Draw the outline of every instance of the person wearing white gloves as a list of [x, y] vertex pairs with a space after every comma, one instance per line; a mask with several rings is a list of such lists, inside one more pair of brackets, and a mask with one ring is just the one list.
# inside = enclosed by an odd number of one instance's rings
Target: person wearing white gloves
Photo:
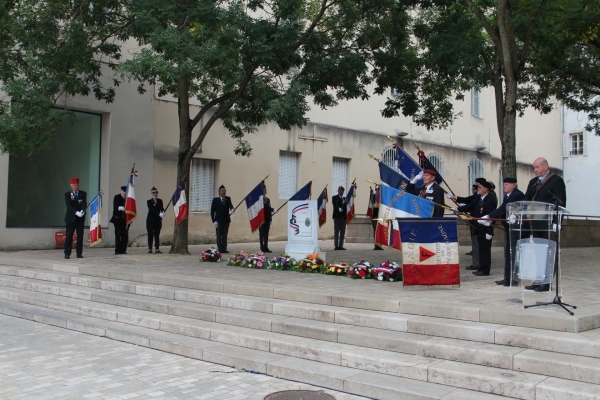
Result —
[[87, 192], [79, 190], [79, 178], [70, 178], [70, 184], [71, 190], [65, 193], [65, 203], [67, 208], [65, 218], [64, 220], [66, 224], [66, 232], [64, 248], [65, 259], [69, 259], [72, 251], [73, 234], [76, 232], [77, 236], [76, 241], [76, 252], [77, 258], [82, 258], [83, 243], [85, 215], [87, 206], [86, 200], [87, 196]]
[[333, 211], [332, 216], [334, 223], [334, 250], [346, 250], [343, 246], [344, 242], [347, 219], [347, 200], [344, 194], [345, 190], [343, 186], [338, 186], [338, 194], [332, 197], [332, 201]]
[[233, 214], [234, 210], [230, 197], [226, 196], [226, 189], [223, 184], [219, 188], [219, 196], [213, 199], [211, 207], [211, 218], [216, 230], [216, 242], [219, 253], [228, 253], [227, 248], [227, 236], [229, 227], [231, 220], [230, 215]]
[[[491, 252], [494, 224], [492, 221], [482, 221], [484, 223], [472, 224], [477, 226], [473, 229], [476, 233], [477, 237], [479, 268], [472, 273], [478, 276], [489, 276], [491, 267]], [[479, 178], [475, 181], [478, 183], [478, 194], [481, 195], [469, 204], [457, 208], [458, 211], [465, 212], [469, 212], [473, 217], [478, 218], [489, 214], [497, 208], [497, 198], [495, 193], [491, 191], [492, 184], [483, 178]], [[491, 223], [487, 227], [487, 222]]]
[[146, 222], [146, 226], [148, 237], [149, 254], [152, 253], [153, 241], [155, 248], [155, 253], [162, 253], [159, 249], [159, 243], [160, 233], [162, 226], [162, 220], [165, 214], [165, 211], [162, 199], [158, 198], [158, 190], [152, 186], [151, 193], [152, 198], [147, 201], [148, 211]]
[[[437, 173], [432, 169], [425, 169], [415, 176], [406, 187], [406, 192], [426, 199], [432, 201], [437, 204], [445, 205], [445, 200], [444, 191], [435, 181]], [[441, 218], [444, 214], [444, 208], [435, 205], [432, 217]], [[415, 187], [416, 182], [422, 179], [424, 183], [422, 187]]]
[[115, 232], [115, 255], [123, 254], [127, 254], [128, 238], [128, 228], [126, 222], [126, 218], [125, 207], [127, 186], [120, 186], [120, 193], [114, 196], [113, 201], [113, 214], [110, 222], [114, 224]]

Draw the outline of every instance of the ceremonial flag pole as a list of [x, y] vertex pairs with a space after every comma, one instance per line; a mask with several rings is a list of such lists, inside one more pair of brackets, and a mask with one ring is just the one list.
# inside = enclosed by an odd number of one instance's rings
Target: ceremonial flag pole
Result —
[[[232, 212], [235, 212], [240, 205], [247, 199], [245, 198], [243, 198], [234, 209], [230, 214], [230, 215], [234, 213]], [[264, 185], [264, 181], [271, 175], [268, 175], [261, 181]]]

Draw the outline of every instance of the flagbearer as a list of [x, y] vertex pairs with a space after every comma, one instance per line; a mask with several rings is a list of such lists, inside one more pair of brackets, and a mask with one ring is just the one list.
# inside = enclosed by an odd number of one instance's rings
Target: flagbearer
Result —
[[[445, 200], [444, 191], [435, 181], [437, 173], [435, 170], [429, 169], [425, 169], [412, 179], [407, 186], [406, 191], [417, 196], [421, 197], [441, 205], [445, 205]], [[432, 216], [435, 218], [443, 217], [444, 213], [444, 208], [436, 205]], [[415, 188], [415, 183], [421, 179], [424, 181], [423, 187]]]
[[151, 192], [152, 198], [147, 201], [148, 213], [146, 223], [148, 238], [148, 243], [149, 249], [148, 253], [152, 253], [152, 246], [154, 240], [155, 249], [155, 253], [162, 253], [159, 249], [159, 240], [162, 223], [162, 219], [165, 214], [165, 212], [162, 199], [158, 198], [158, 190], [154, 187], [152, 187]]
[[222, 253], [229, 253], [227, 250], [227, 236], [229, 227], [231, 220], [230, 216], [235, 212], [230, 197], [226, 196], [226, 189], [223, 184], [219, 188], [219, 196], [213, 199], [211, 207], [211, 218], [216, 230], [216, 239], [218, 251]]
[[65, 193], [65, 201], [67, 209], [65, 217], [66, 227], [66, 233], [64, 249], [65, 259], [70, 259], [74, 231], [77, 234], [76, 251], [77, 258], [83, 258], [82, 254], [83, 246], [83, 234], [85, 218], [85, 211], [87, 207], [86, 199], [87, 193], [84, 191], [79, 190], [79, 178], [71, 178], [70, 183], [71, 191]]
[[346, 197], [343, 196], [345, 190], [343, 186], [339, 186], [338, 190], [338, 194], [332, 197], [333, 212], [332, 216], [334, 221], [334, 242], [335, 246], [334, 250], [347, 250], [343, 247], [345, 234], [347, 218], [347, 210]]
[[268, 247], [268, 239], [270, 228], [271, 223], [272, 225], [272, 216], [278, 212], [271, 207], [270, 199], [266, 197], [267, 193], [266, 185], [263, 185], [263, 194], [264, 212], [265, 220], [263, 224], [259, 227], [259, 231], [260, 247], [261, 251], [265, 253], [270, 253], [271, 251]]
[[128, 238], [128, 228], [126, 222], [126, 218], [125, 207], [127, 186], [121, 186], [120, 190], [120, 194], [115, 195], [113, 201], [113, 214], [110, 222], [114, 224], [115, 232], [115, 255], [123, 254], [127, 254]]

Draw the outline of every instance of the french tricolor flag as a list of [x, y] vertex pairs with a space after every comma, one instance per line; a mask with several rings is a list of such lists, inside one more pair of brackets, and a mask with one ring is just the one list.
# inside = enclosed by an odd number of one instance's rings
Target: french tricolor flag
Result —
[[402, 250], [402, 246], [400, 233], [399, 228], [399, 224], [397, 220], [389, 220], [385, 221], [379, 221], [376, 227], [375, 236], [375, 244], [381, 246], [391, 247], [397, 250]]
[[90, 203], [89, 207], [90, 209], [90, 231], [89, 235], [90, 239], [90, 247], [100, 243], [103, 241], [102, 236], [100, 217], [102, 209], [102, 196], [100, 192]]
[[126, 222], [126, 226], [129, 227], [132, 222], [136, 219], [137, 215], [136, 207], [135, 188], [135, 184], [134, 179], [138, 176], [138, 172], [135, 169], [135, 164], [133, 165], [127, 187], [125, 204]]
[[317, 200], [317, 205], [319, 220], [319, 227], [322, 227], [326, 222], [326, 208], [328, 200], [328, 197], [327, 188], [325, 188]]
[[354, 205], [355, 199], [357, 186], [356, 185], [356, 181], [353, 181], [347, 195], [347, 201], [346, 205], [347, 211], [347, 224], [349, 224], [354, 217], [355, 213], [355, 203]]
[[263, 192], [264, 181], [262, 181], [246, 196], [245, 200], [247, 208], [252, 232], [255, 232], [265, 221], [264, 207]]
[[172, 197], [173, 208], [175, 215], [175, 220], [178, 227], [180, 222], [185, 219], [189, 217], [189, 213], [185, 191], [186, 182], [184, 178], [178, 185], [178, 186]]

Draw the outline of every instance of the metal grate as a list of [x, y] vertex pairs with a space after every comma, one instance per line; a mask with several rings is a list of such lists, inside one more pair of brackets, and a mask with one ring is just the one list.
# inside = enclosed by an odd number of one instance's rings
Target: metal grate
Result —
[[273, 393], [266, 396], [263, 400], [335, 400], [335, 398], [328, 394], [324, 393], [320, 391], [298, 390], [287, 390]]

